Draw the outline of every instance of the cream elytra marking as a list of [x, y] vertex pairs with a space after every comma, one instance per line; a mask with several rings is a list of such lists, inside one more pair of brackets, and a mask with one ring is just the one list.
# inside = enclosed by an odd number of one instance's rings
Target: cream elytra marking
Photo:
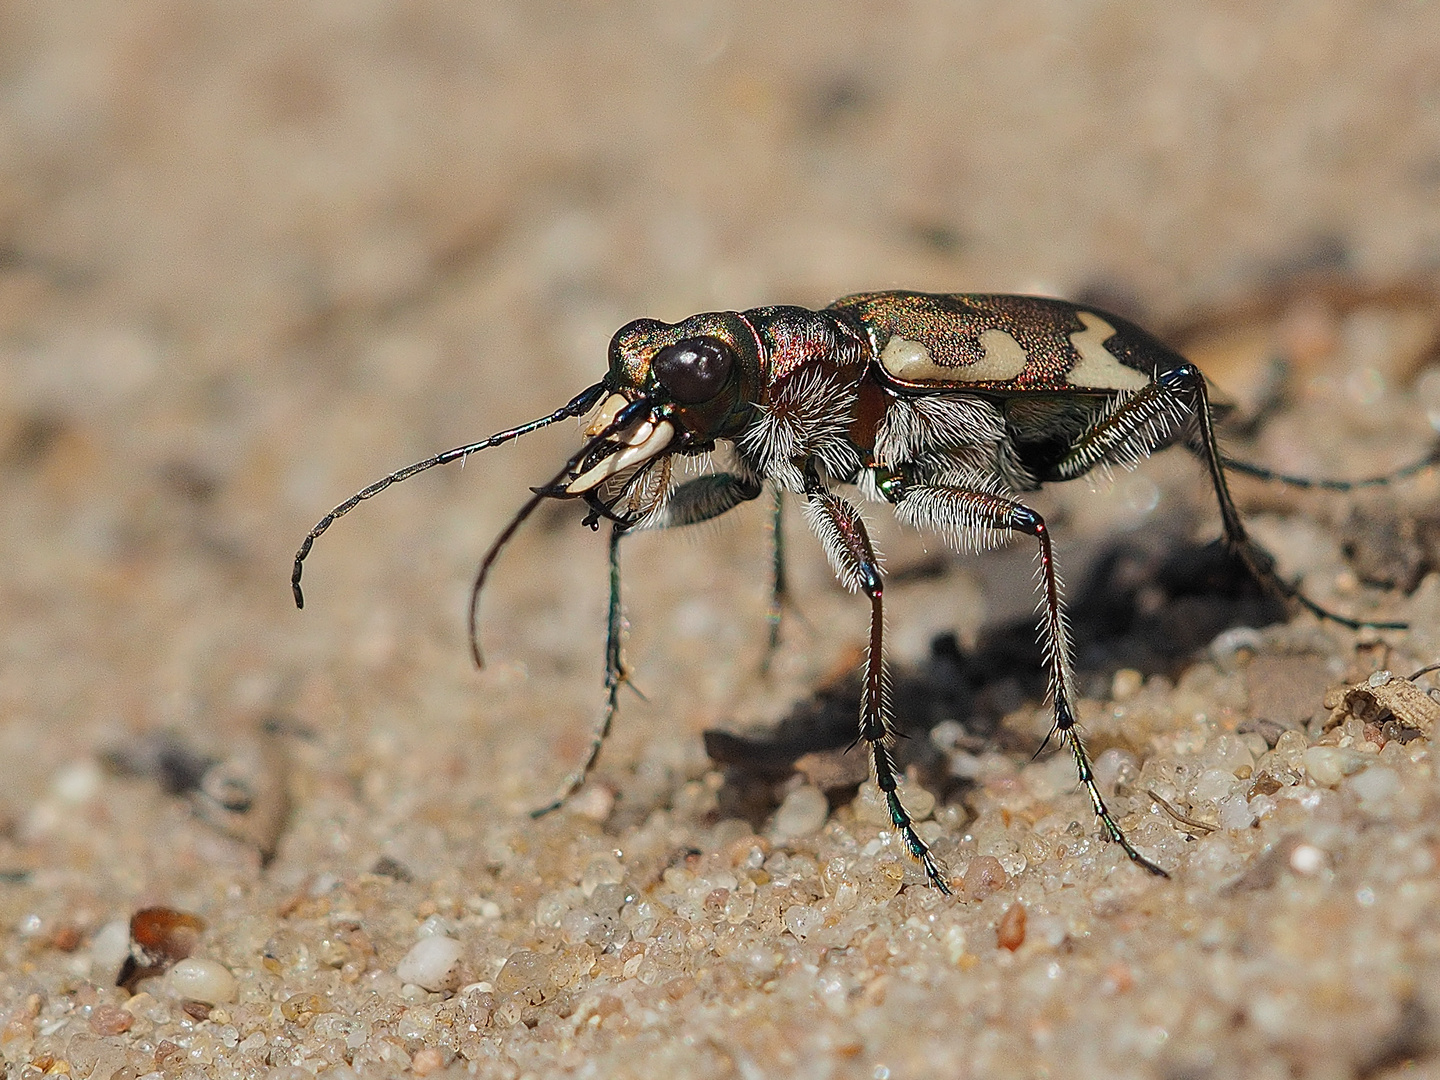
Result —
[[1005, 330], [991, 329], [980, 334], [978, 339], [985, 352], [984, 358], [978, 363], [969, 368], [962, 368], [964, 381], [1008, 381], [1020, 375], [1028, 361], [1028, 355], [1019, 342]]
[[947, 369], [935, 364], [929, 351], [923, 344], [897, 336], [890, 338], [880, 355], [880, 364], [890, 374], [901, 381], [916, 382], [930, 381], [947, 378]]
[[1079, 359], [1067, 374], [1066, 381], [1070, 386], [1096, 389], [1139, 391], [1153, 381], [1148, 375], [1124, 364], [1104, 347], [1104, 342], [1115, 336], [1115, 330], [1102, 318], [1090, 311], [1077, 310], [1076, 315], [1085, 326], [1083, 331], [1070, 335], [1071, 343], [1079, 355]]
[[[935, 887], [948, 893], [948, 879], [899, 798], [883, 651], [883, 572], [859, 507], [837, 487], [892, 507], [902, 523], [937, 534], [960, 551], [984, 548], [1018, 535], [1031, 538], [1039, 560], [1040, 622], [1054, 723], [1049, 736], [1065, 744], [1102, 831], [1137, 865], [1159, 876], [1166, 873], [1132, 845], [1106, 803], [1076, 724], [1071, 648], [1049, 527], [1019, 496], [1112, 465], [1127, 465], [1177, 442], [1201, 458], [1219, 504], [1225, 544], [1262, 584], [1315, 614], [1347, 626], [1398, 627], [1404, 624], [1345, 618], [1320, 607], [1276, 573], [1273, 560], [1249, 535], [1227, 488], [1226, 467], [1288, 483], [1341, 489], [1386, 482], [1435, 464], [1440, 450], [1394, 474], [1351, 483], [1281, 476], [1222, 456], [1215, 439], [1209, 387], [1198, 369], [1132, 322], [1058, 300], [1037, 297], [889, 292], [847, 296], [821, 311], [786, 306], [700, 314], [675, 324], [637, 319], [614, 335], [605, 377], [547, 416], [407, 466], [362, 490], [326, 514], [306, 536], [295, 556], [291, 581], [298, 607], [303, 563], [316, 539], [338, 518], [398, 481], [558, 422], [591, 414], [581, 446], [527, 499], [488, 548], [473, 583], [469, 610], [471, 651], [479, 665], [478, 603], [489, 572], [510, 538], [544, 500], [582, 499], [591, 529], [609, 521], [609, 597], [605, 651], [605, 701], [588, 753], [542, 813], [555, 809], [580, 787], [601, 750], [625, 679], [619, 549], [629, 532], [694, 524], [717, 517], [769, 490], [804, 498], [807, 517], [841, 583], [869, 601], [870, 617], [858, 730], [895, 829]], [[710, 471], [677, 483], [673, 465], [679, 457], [708, 463], [717, 452], [725, 456]], [[777, 514], [771, 612], [779, 613], [785, 578]]]
[[960, 365], [942, 365], [935, 362], [929, 350], [921, 343], [896, 336], [889, 340], [880, 355], [881, 366], [891, 375], [900, 381], [913, 383], [942, 382], [1000, 382], [1012, 380], [1024, 370], [1028, 356], [1018, 341], [1004, 330], [990, 329], [977, 336], [984, 355], [975, 363]]

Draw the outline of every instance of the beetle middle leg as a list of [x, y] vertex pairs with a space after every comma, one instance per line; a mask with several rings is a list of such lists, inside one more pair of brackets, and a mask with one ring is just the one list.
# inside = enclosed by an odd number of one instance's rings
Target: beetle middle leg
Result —
[[1070, 750], [1080, 780], [1107, 835], [1136, 863], [1160, 877], [1169, 875], [1135, 849], [1114, 819], [1096, 782], [1090, 758], [1079, 733], [1074, 707], [1073, 672], [1067, 620], [1049, 530], [1041, 515], [1022, 503], [995, 493], [931, 485], [906, 487], [896, 503], [897, 518], [913, 527], [938, 531], [957, 547], [989, 546], [999, 532], [1020, 532], [1035, 538], [1039, 547], [1039, 581], [1042, 630], [1054, 717], [1053, 726], [1047, 738], [1059, 738]]
[[771, 521], [772, 579], [771, 595], [767, 615], [768, 630], [767, 643], [761, 669], [766, 674], [779, 645], [782, 617], [785, 607], [790, 603], [785, 558], [783, 511], [783, 490], [776, 486], [774, 493]]
[[898, 776], [892, 751], [895, 735], [890, 722], [886, 697], [888, 687], [883, 662], [883, 585], [880, 565], [858, 510], [848, 501], [829, 491], [813, 470], [806, 478], [807, 516], [842, 584], [852, 592], [863, 591], [871, 601], [871, 619], [860, 712], [859, 737], [869, 747], [876, 786], [883, 792], [894, 828], [899, 832], [910, 854], [921, 863], [931, 883], [943, 893], [950, 893], [942, 868], [920, 835], [898, 795]]

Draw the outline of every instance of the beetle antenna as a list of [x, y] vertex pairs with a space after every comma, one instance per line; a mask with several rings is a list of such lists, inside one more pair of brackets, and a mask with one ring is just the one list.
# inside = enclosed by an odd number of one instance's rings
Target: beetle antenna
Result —
[[631, 427], [652, 409], [654, 403], [648, 398], [642, 397], [622, 408], [610, 423], [571, 456], [549, 482], [533, 489], [533, 493], [497, 537], [482, 559], [472, 586], [468, 615], [468, 634], [472, 657], [477, 668], [484, 668], [484, 662], [478, 636], [479, 601], [491, 568], [501, 552], [522, 524], [546, 498], [566, 498], [564, 482], [588, 457], [616, 435]]
[[314, 543], [336, 520], [349, 512], [362, 502], [375, 496], [390, 486], [436, 466], [464, 459], [473, 453], [497, 446], [564, 419], [583, 415], [597, 403], [606, 389], [604, 381], [586, 388], [566, 405], [547, 416], [495, 434], [480, 441], [453, 448], [405, 467], [371, 484], [331, 510], [308, 533], [297, 552], [294, 560], [291, 583], [296, 606], [303, 609], [304, 601], [301, 583], [304, 562]]

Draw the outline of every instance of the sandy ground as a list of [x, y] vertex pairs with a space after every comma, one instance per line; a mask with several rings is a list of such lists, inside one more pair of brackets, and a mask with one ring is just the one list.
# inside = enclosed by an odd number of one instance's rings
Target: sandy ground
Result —
[[[791, 566], [800, 609], [766, 678], [767, 515], [756, 507], [690, 536], [637, 536], [625, 552], [635, 682], [590, 788], [570, 811], [528, 820], [584, 751], [600, 705], [605, 545], [566, 510], [540, 515], [504, 555], [483, 609], [484, 672], [469, 665], [463, 608], [478, 554], [575, 443], [569, 424], [389, 491], [321, 538], [308, 565], [306, 611], [293, 609], [287, 580], [294, 547], [327, 507], [399, 464], [548, 412], [601, 374], [608, 336], [629, 318], [829, 299], [868, 287], [1086, 295], [1175, 337], [1240, 403], [1234, 450], [1287, 470], [1367, 476], [1420, 453], [1440, 412], [1434, 269], [1440, 262], [1440, 7], [1418, 3], [1193, 4], [1026, 3], [224, 3], [147, 1], [0, 7], [0, 1054], [9, 1075], [218, 1077], [327, 1075], [976, 1077], [1354, 1077], [1440, 1069], [1440, 791], [1424, 722], [1361, 703], [1330, 725], [1332, 688], [1440, 660], [1437, 484], [1432, 476], [1353, 498], [1235, 482], [1259, 534], [1320, 601], [1413, 628], [1353, 631], [1279, 613], [1238, 587], [1218, 607], [1186, 591], [1194, 572], [1163, 568], [1218, 528], [1200, 469], [1173, 453], [1095, 493], [1082, 483], [1039, 496], [1077, 588], [1086, 727], [1118, 816], [1172, 880], [1149, 877], [1102, 840], [1064, 756], [1030, 759], [1048, 720], [1030, 669], [1001, 646], [1029, 605], [1030, 551], [948, 561], [872, 514], [894, 570], [888, 622], [913, 771], [907, 797], [952, 876], [955, 898], [925, 887], [833, 753], [798, 775], [711, 762], [703, 736], [823, 711], [810, 694], [852, 671], [867, 613], [835, 584], [794, 512]], [[133, 913], [161, 906], [199, 917], [199, 932], [151, 935], [163, 974], [116, 987]]]

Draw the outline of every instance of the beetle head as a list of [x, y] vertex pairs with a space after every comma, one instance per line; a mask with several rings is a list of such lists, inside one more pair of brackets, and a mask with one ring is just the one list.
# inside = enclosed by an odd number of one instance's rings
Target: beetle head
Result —
[[673, 325], [643, 318], [625, 325], [613, 336], [609, 350], [608, 395], [591, 418], [585, 434], [596, 441], [563, 488], [569, 496], [589, 493], [611, 478], [672, 453], [697, 453], [711, 449], [717, 439], [738, 437], [749, 421], [760, 374], [760, 354], [754, 331], [737, 313], [703, 313]]

